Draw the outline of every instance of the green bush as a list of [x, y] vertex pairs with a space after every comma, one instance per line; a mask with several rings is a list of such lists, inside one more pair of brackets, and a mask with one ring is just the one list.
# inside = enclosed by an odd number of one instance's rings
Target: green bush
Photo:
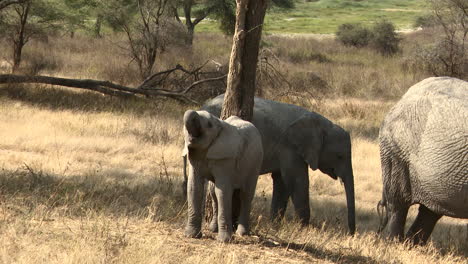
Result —
[[373, 48], [383, 55], [392, 55], [399, 51], [399, 45], [400, 39], [395, 31], [394, 25], [390, 22], [382, 21], [376, 24], [371, 30], [357, 23], [347, 23], [340, 25], [336, 34], [338, 40], [345, 45], [359, 47], [364, 47], [372, 44]]
[[436, 24], [437, 24], [433, 15], [426, 15], [422, 16], [418, 16], [415, 21], [414, 23], [414, 27], [428, 28], [436, 26]]
[[336, 34], [338, 40], [345, 45], [349, 46], [362, 47], [367, 46], [372, 37], [370, 30], [357, 23], [346, 23], [341, 25], [340, 25]]
[[386, 21], [381, 21], [374, 25], [372, 29], [372, 42], [371, 40], [372, 45], [377, 51], [383, 55], [389, 56], [394, 54], [399, 51], [399, 44], [401, 40], [395, 30], [393, 23]]

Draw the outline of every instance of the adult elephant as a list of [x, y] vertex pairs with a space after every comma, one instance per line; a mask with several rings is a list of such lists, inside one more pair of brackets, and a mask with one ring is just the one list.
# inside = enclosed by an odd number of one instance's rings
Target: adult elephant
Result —
[[[263, 99], [255, 97], [252, 123], [256, 126], [261, 135], [264, 155], [260, 174], [272, 173], [273, 185], [273, 193], [271, 209], [271, 214], [273, 219], [284, 216], [289, 198], [291, 197], [295, 208], [295, 212], [303, 224], [308, 224], [310, 219], [308, 165], [313, 170], [319, 170], [335, 179], [341, 178], [345, 188], [348, 212], [348, 226], [351, 234], [355, 233], [355, 206], [354, 183], [351, 156], [351, 142], [349, 134], [340, 127], [318, 114], [297, 106]], [[219, 118], [224, 98], [224, 94], [206, 102], [202, 109], [207, 111]]]
[[459, 79], [444, 77], [426, 79], [411, 87], [398, 103], [394, 106], [386, 116], [382, 124], [379, 135], [383, 183], [383, 196], [378, 207], [386, 209], [382, 216], [380, 231], [389, 223], [390, 237], [403, 239], [404, 227], [409, 207], [414, 204], [420, 204], [418, 215], [405, 236], [417, 245], [426, 243], [436, 223], [443, 215], [460, 218], [468, 218], [468, 83]]

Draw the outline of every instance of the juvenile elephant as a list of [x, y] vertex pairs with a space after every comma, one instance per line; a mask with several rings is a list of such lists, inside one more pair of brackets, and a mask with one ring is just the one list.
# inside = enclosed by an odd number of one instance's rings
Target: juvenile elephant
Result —
[[[303, 224], [308, 224], [310, 217], [308, 164], [312, 170], [318, 169], [334, 179], [340, 178], [344, 183], [346, 193], [348, 212], [348, 226], [351, 234], [355, 233], [355, 206], [353, 173], [351, 159], [351, 142], [349, 134], [344, 130], [319, 114], [315, 113], [294, 105], [276, 102], [259, 98], [255, 98], [252, 124], [256, 126], [262, 137], [263, 151], [264, 155], [260, 174], [272, 172], [273, 182], [273, 193], [271, 209], [272, 218], [283, 217], [290, 197], [295, 207], [295, 212]], [[220, 95], [206, 103], [202, 108], [214, 115], [219, 116], [225, 95]], [[212, 222], [212, 226], [216, 227], [216, 223]]]
[[219, 225], [218, 240], [225, 243], [231, 239], [232, 231], [232, 199], [234, 190], [238, 190], [240, 202], [240, 213], [238, 221], [237, 234], [242, 236], [249, 232], [249, 217], [252, 200], [254, 196], [263, 154], [261, 137], [257, 129], [251, 123], [234, 116], [223, 121], [205, 111], [197, 111], [187, 110], [184, 115], [184, 136], [185, 140], [184, 155], [188, 155], [189, 170], [187, 196], [188, 200], [188, 220], [185, 232], [186, 237], [201, 237], [202, 206], [204, 197], [204, 181], [208, 180], [214, 183], [218, 207], [218, 221]]
[[403, 239], [404, 227], [409, 207], [414, 204], [420, 204], [418, 215], [405, 236], [417, 245], [426, 243], [437, 221], [444, 215], [459, 218], [468, 218], [468, 82], [453, 78], [441, 77], [426, 79], [411, 87], [398, 103], [394, 106], [386, 116], [382, 124], [379, 135], [383, 185], [383, 194], [378, 206], [379, 211], [386, 209], [382, 215], [380, 231], [389, 223], [390, 237]]

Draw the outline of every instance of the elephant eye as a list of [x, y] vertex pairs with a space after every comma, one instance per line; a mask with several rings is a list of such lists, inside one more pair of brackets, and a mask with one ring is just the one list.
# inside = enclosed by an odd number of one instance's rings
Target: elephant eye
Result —
[[207, 124], [208, 128], [211, 128], [212, 126], [212, 124], [209, 120]]

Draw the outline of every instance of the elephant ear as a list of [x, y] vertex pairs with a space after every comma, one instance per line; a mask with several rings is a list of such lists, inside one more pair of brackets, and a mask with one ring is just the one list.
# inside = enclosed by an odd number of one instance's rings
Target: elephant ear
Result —
[[241, 147], [242, 147], [242, 139], [236, 127], [229, 124], [221, 120], [221, 129], [217, 137], [212, 143], [208, 149], [207, 154], [207, 159], [224, 159], [233, 158], [237, 157]]
[[307, 113], [302, 116], [298, 119], [293, 122], [289, 127], [286, 132], [286, 138], [287, 140], [305, 160], [308, 163], [312, 170], [316, 170], [318, 167], [320, 155], [323, 143], [323, 129], [320, 120], [321, 117], [317, 115]]

